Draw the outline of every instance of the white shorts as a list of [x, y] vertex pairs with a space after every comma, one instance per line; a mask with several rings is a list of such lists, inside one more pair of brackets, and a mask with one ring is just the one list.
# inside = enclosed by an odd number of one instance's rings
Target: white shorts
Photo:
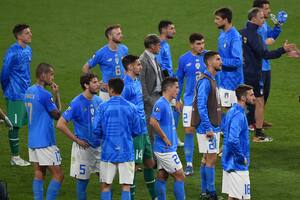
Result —
[[222, 189], [222, 193], [226, 193], [227, 194], [231, 197], [239, 199], [250, 199], [250, 184], [249, 171], [233, 171], [229, 173], [230, 172], [223, 171]]
[[219, 92], [220, 96], [221, 104], [222, 107], [230, 107], [235, 103], [237, 103], [237, 99], [235, 91], [231, 90], [228, 90], [223, 88], [219, 88]]
[[39, 166], [54, 166], [61, 165], [61, 160], [62, 160], [59, 149], [58, 148], [56, 145], [53, 145], [45, 148], [41, 148], [33, 149], [29, 148], [29, 160], [30, 162], [34, 162], [39, 164]]
[[183, 112], [182, 117], [183, 127], [191, 127], [191, 123], [192, 111], [192, 106], [184, 106], [183, 108]]
[[71, 159], [70, 172], [70, 176], [79, 179], [83, 179], [85, 180], [90, 178], [91, 173], [101, 172], [100, 171], [100, 147], [96, 148], [88, 147], [90, 148], [85, 149], [79, 146], [77, 143], [73, 142], [72, 146]]
[[213, 138], [209, 138], [205, 135], [207, 134], [201, 134], [197, 133], [197, 137], [199, 153], [219, 153], [220, 134], [220, 132], [219, 131], [218, 133], [214, 133], [214, 137]]
[[109, 100], [110, 98], [109, 93], [104, 91], [99, 90], [101, 91], [99, 91], [99, 97], [102, 98], [100, 99], [104, 101], [104, 102]]
[[112, 163], [108, 162], [100, 161], [100, 172], [101, 170], [100, 177], [100, 182], [103, 182], [107, 184], [112, 184], [114, 177], [118, 169], [119, 177], [119, 184], [129, 184], [129, 185], [133, 184], [135, 168], [135, 164], [134, 161], [130, 162], [118, 163]]
[[178, 155], [177, 152], [173, 152], [165, 153], [154, 152], [154, 154], [157, 160], [157, 168], [158, 170], [163, 169], [170, 174], [172, 174], [181, 169], [182, 169], [182, 164]]

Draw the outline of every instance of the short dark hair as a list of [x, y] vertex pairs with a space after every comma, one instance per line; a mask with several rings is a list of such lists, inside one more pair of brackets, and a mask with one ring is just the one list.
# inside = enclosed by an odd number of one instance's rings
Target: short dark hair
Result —
[[264, 8], [263, 7], [264, 4], [269, 4], [271, 3], [267, 0], [254, 0], [253, 2], [253, 6], [252, 7]]
[[159, 22], [158, 29], [159, 33], [161, 34], [162, 33], [162, 29], [165, 28], [169, 27], [168, 26], [173, 24], [174, 23], [168, 20], [162, 20]]
[[29, 25], [25, 24], [18, 24], [14, 26], [13, 31], [12, 31], [16, 39], [17, 39], [17, 35], [21, 33], [24, 29], [29, 28]]
[[160, 43], [160, 38], [155, 34], [149, 34], [145, 37], [144, 42], [145, 49], [146, 48], [150, 48], [151, 45], [155, 45], [159, 43]]
[[108, 86], [111, 90], [112, 88], [115, 93], [120, 95], [122, 93], [124, 86], [124, 81], [122, 79], [118, 78], [114, 78], [110, 79], [108, 83]]
[[169, 77], [165, 78], [162, 82], [161, 86], [162, 88], [162, 92], [165, 92], [166, 91], [168, 87], [174, 85], [177, 81], [178, 83], [178, 79], [174, 77]]
[[134, 55], [129, 55], [125, 56], [122, 60], [122, 63], [126, 71], [128, 70], [128, 66], [133, 63], [137, 60], [139, 59], [139, 57]]
[[208, 64], [208, 60], [216, 55], [219, 55], [219, 53], [215, 51], [209, 51], [205, 53], [204, 56], [204, 61], [207, 66]]
[[96, 74], [90, 73], [86, 73], [80, 76], [80, 84], [83, 90], [87, 89], [85, 88], [85, 84], [89, 84], [92, 79], [97, 78], [98, 80], [98, 76]]
[[223, 19], [227, 19], [229, 23], [231, 23], [233, 15], [231, 9], [226, 7], [221, 8], [217, 9], [214, 13], [215, 15], [221, 17]]
[[259, 12], [262, 12], [261, 8], [255, 7], [253, 8], [251, 8], [248, 12], [248, 20], [251, 21], [252, 19], [252, 18], [256, 17]]
[[204, 39], [203, 35], [199, 33], [192, 33], [189, 37], [189, 42], [192, 44], [196, 41]]
[[247, 91], [251, 90], [252, 88], [253, 90], [253, 87], [249, 85], [243, 84], [239, 85], [235, 90], [235, 91], [238, 101], [239, 99], [240, 101], [242, 96], [246, 96], [247, 95]]
[[53, 66], [47, 63], [41, 63], [37, 66], [36, 71], [36, 78], [40, 78], [41, 74], [45, 73], [49, 73], [52, 68], [53, 70]]
[[121, 28], [121, 25], [119, 24], [112, 24], [114, 25], [109, 25], [105, 30], [105, 35], [107, 39], [108, 37], [111, 33], [113, 29]]

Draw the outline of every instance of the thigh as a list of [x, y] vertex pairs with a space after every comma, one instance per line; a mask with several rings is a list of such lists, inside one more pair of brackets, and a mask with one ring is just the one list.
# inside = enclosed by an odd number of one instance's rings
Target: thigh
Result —
[[232, 197], [239, 199], [250, 199], [250, 185], [249, 172], [247, 171], [235, 171], [228, 173], [228, 177], [230, 185], [229, 186], [229, 196]]
[[135, 155], [135, 162], [136, 164], [140, 164], [143, 163], [144, 151], [144, 138], [143, 136], [145, 135], [140, 135], [138, 136], [133, 139]]
[[192, 110], [192, 106], [184, 106], [183, 108], [182, 117], [183, 127], [185, 128], [187, 127], [191, 127]]
[[210, 138], [207, 137], [206, 134], [201, 134], [197, 133], [197, 137], [199, 153], [218, 153], [219, 151], [220, 133], [214, 133], [214, 137]]
[[10, 120], [12, 123], [14, 127], [19, 127], [19, 129], [23, 125], [27, 123], [27, 114], [24, 102], [19, 100], [14, 101], [10, 100], [7, 99], [7, 115]]
[[157, 168], [158, 170], [163, 169], [170, 174], [172, 174], [181, 169], [182, 169], [182, 164], [178, 155], [177, 152], [173, 152], [165, 153], [154, 152], [155, 156], [157, 160]]
[[61, 165], [61, 158], [60, 151], [56, 145], [54, 145], [49, 147], [44, 148], [34, 149], [35, 153], [34, 152], [35, 156], [30, 158], [34, 160], [29, 160], [32, 162], [36, 162], [41, 166], [57, 166]]
[[100, 182], [105, 183], [110, 185], [111, 184], [112, 184], [114, 178], [117, 170], [117, 164], [112, 163], [108, 162], [100, 161], [100, 172], [101, 170], [100, 177]]
[[119, 183], [122, 184], [126, 184], [130, 185], [133, 184], [135, 168], [135, 163], [133, 162], [125, 162], [123, 163], [118, 163], [119, 180]]

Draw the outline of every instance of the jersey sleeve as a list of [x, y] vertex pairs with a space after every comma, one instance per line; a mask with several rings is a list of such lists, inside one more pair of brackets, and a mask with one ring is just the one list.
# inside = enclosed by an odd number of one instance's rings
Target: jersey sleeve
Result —
[[238, 68], [242, 66], [243, 59], [242, 44], [241, 37], [239, 36], [235, 36], [233, 39], [232, 37], [231, 46], [230, 52], [231, 56], [230, 58], [226, 58], [222, 57], [222, 61], [224, 66], [232, 68]]
[[92, 56], [93, 57], [89, 59], [87, 63], [88, 63], [89, 67], [89, 68], [93, 68], [94, 67], [101, 62], [101, 59], [102, 55], [101, 50], [99, 50]]
[[76, 110], [75, 106], [73, 102], [71, 102], [67, 109], [67, 110], [64, 111], [62, 115], [63, 118], [67, 121], [68, 121], [68, 122], [73, 120], [74, 118], [75, 110]]
[[275, 25], [273, 29], [268, 25], [267, 26], [267, 37], [269, 38], [273, 38], [274, 40], [277, 39], [277, 38], [280, 34], [282, 30], [280, 25]]
[[11, 51], [9, 50], [6, 54], [3, 61], [3, 65], [1, 73], [1, 82], [2, 90], [5, 91], [7, 87], [9, 80], [10, 67], [12, 64], [14, 59], [14, 55], [16, 55]]
[[131, 99], [131, 87], [129, 86], [125, 86], [123, 90], [121, 95], [128, 101], [132, 100]]
[[133, 111], [133, 116], [132, 121], [133, 119], [133, 125], [132, 129], [133, 137], [140, 135], [142, 133], [141, 126], [140, 120], [141, 122], [140, 115], [138, 113], [136, 106], [132, 105]]
[[55, 110], [58, 110], [54, 102], [53, 97], [50, 93], [47, 93], [46, 92], [42, 93], [42, 95], [41, 102], [49, 113]]
[[95, 110], [94, 121], [93, 133], [101, 138], [102, 130], [102, 124], [101, 126], [103, 112], [102, 111], [103, 109], [101, 105], [100, 105], [99, 109], [97, 109]]
[[160, 120], [163, 116], [162, 111], [163, 113], [163, 105], [159, 102], [160, 103], [156, 103], [153, 108], [152, 111], [151, 117], [157, 120], [157, 121], [161, 121]]

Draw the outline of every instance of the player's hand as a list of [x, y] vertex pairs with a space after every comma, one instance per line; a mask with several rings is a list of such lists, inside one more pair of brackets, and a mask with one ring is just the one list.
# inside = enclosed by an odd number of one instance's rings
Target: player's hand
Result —
[[5, 121], [6, 127], [10, 128], [8, 129], [11, 130], [13, 129], [13, 125], [7, 116], [5, 116], [4, 121]]
[[169, 148], [172, 144], [167, 137], [163, 139], [163, 140]]
[[53, 82], [52, 81], [51, 88], [52, 92], [55, 94], [57, 94], [59, 91], [59, 86]]
[[214, 132], [212, 131], [208, 131], [210, 132], [206, 132], [206, 137], [211, 138], [215, 137], [214, 136]]
[[89, 148], [89, 144], [85, 141], [78, 138], [76, 138], [75, 142], [80, 146], [84, 148], [84, 149]]
[[286, 40], [283, 46], [283, 47], [285, 51], [285, 52], [289, 52], [295, 50], [296, 49], [296, 45], [292, 43], [288, 43], [288, 41]]
[[181, 102], [180, 101], [176, 101], [175, 108], [177, 112], [181, 113], [182, 111], [183, 106]]
[[299, 50], [297, 51], [291, 51], [287, 53], [288, 57], [295, 58], [300, 58], [300, 51]]

